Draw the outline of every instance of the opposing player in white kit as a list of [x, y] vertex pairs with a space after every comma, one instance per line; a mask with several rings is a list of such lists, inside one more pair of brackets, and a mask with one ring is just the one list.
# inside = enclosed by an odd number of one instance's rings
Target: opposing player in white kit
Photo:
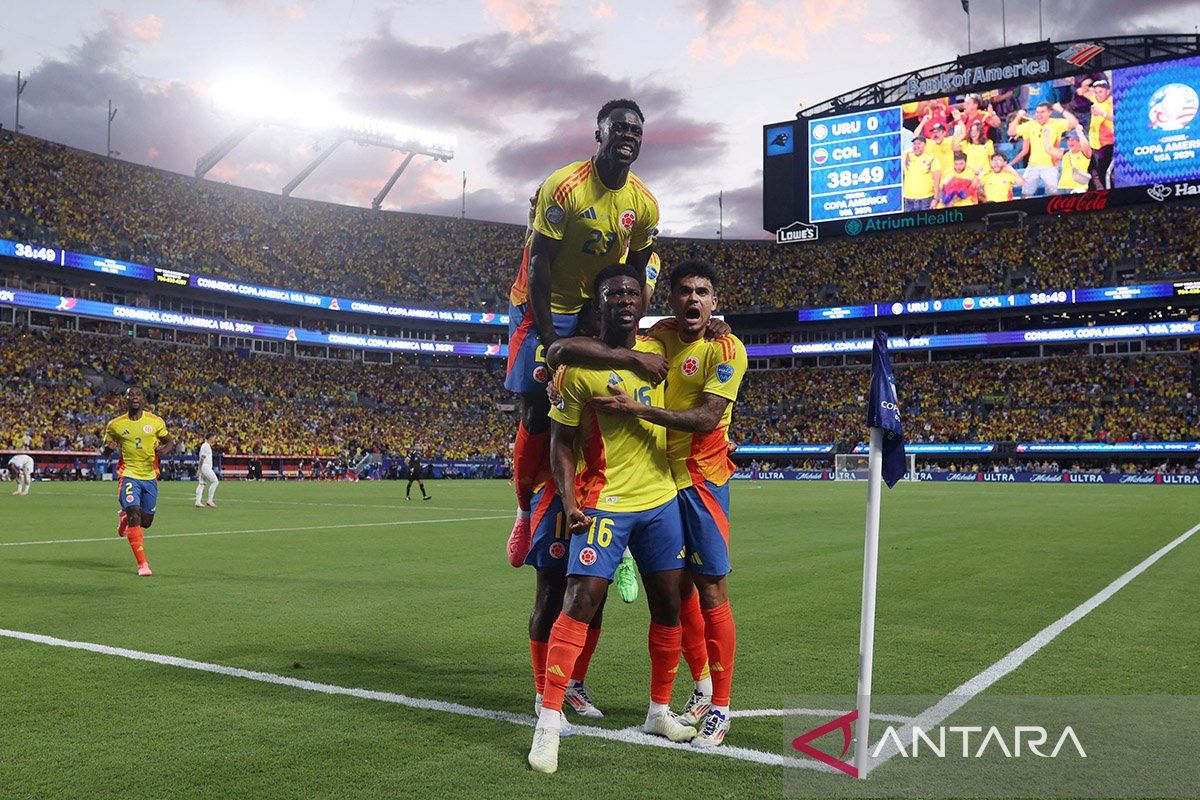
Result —
[[11, 493], [15, 496], [21, 496], [28, 495], [32, 479], [34, 464], [32, 457], [26, 454], [19, 454], [12, 457], [9, 461], [9, 466], [17, 483], [17, 490]]
[[[200, 508], [206, 506], [210, 508], [217, 508], [213, 500], [219, 481], [213, 467], [213, 453], [211, 445], [211, 434], [206, 434], [204, 439], [199, 449], [199, 464], [197, 472], [198, 483], [195, 500], [195, 507]], [[202, 503], [202, 496], [206, 486], [208, 491], [206, 502]]]

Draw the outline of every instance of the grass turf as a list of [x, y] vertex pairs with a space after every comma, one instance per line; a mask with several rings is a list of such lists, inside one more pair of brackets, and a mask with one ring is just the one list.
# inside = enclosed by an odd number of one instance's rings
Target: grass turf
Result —
[[[0, 495], [0, 543], [102, 537], [104, 541], [0, 546], [0, 627], [497, 710], [532, 713], [526, 626], [533, 574], [504, 563], [512, 490], [502, 482], [430, 482], [431, 502], [403, 500], [403, 484], [224, 483], [216, 512], [191, 508], [194, 484], [161, 484], [158, 519], [145, 543], [156, 577], [138, 580], [126, 542], [115, 537], [115, 488], [110, 484], [37, 484], [26, 499]], [[0, 748], [0, 797], [548, 797], [634, 785], [650, 797], [687, 791], [705, 797], [778, 797], [783, 790], [780, 768], [583, 737], [563, 740], [558, 776], [532, 775], [524, 765], [530, 728], [287, 688], [0, 637], [0, 706], [5, 712]], [[1200, 494], [1190, 487], [953, 485], [902, 485], [884, 496], [874, 693], [940, 696], [970, 678], [1200, 520]], [[739, 631], [735, 708], [780, 708], [797, 696], [854, 693], [865, 486], [861, 484], [740, 483], [735, 486], [732, 592]], [[990, 690], [1018, 694], [1196, 694], [1200, 597], [1191, 590], [1200, 568], [1200, 535], [1180, 547]], [[623, 606], [613, 595], [589, 680], [608, 727], [624, 728], [642, 721], [647, 678], [645, 605]], [[730, 744], [785, 753], [782, 718], [736, 719]], [[153, 535], [218, 531], [237, 533], [170, 538]], [[691, 687], [677, 683], [677, 705]]]

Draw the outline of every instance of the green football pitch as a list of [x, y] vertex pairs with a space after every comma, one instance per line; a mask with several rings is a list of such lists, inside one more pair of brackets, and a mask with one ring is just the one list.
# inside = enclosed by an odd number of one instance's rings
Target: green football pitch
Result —
[[[588, 683], [607, 717], [588, 724], [601, 730], [563, 740], [557, 776], [533, 775], [524, 763], [532, 732], [532, 692], [526, 628], [534, 575], [508, 566], [504, 554], [513, 503], [505, 482], [430, 482], [432, 501], [404, 500], [402, 483], [223, 483], [217, 511], [192, 508], [194, 485], [162, 483], [157, 519], [145, 542], [155, 577], [138, 579], [127, 544], [115, 536], [115, 487], [109, 483], [36, 484], [28, 498], [0, 494], [0, 797], [162, 798], [437, 797], [780, 797], [794, 718], [775, 714], [795, 697], [855, 693], [865, 490], [863, 483], [738, 483], [733, 490], [733, 605], [739, 633], [734, 709], [760, 713], [735, 719], [725, 755], [654, 746], [626, 731], [643, 719], [648, 678], [646, 607], [611, 599]], [[874, 693], [943, 696], [979, 674], [1200, 522], [1200, 492], [1191, 487], [902, 484], [884, 495]], [[1197, 695], [1196, 653], [1200, 648], [1199, 535], [1181, 543], [987, 689], [987, 693], [1037, 695]], [[676, 706], [691, 688], [684, 667], [676, 687]]]

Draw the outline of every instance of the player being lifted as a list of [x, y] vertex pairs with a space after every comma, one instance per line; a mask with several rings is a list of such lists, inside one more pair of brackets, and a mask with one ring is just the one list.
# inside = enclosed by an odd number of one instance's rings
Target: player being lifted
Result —
[[[748, 366], [744, 344], [726, 330], [709, 340], [711, 317], [717, 306], [716, 269], [705, 261], [684, 261], [671, 270], [668, 300], [675, 319], [661, 322], [648, 333], [663, 343], [670, 363], [664, 409], [643, 403], [617, 386], [609, 388], [613, 396], [592, 398], [590, 405], [602, 414], [624, 415], [666, 427], [668, 457], [682, 512], [688, 564], [680, 587], [684, 653], [696, 684], [679, 722], [701, 727], [692, 745], [706, 747], [721, 745], [730, 725], [730, 698], [737, 637], [728, 599], [726, 575], [730, 572], [729, 545], [729, 482], [735, 468], [728, 456], [730, 423], [740, 384]], [[604, 342], [577, 337], [559, 342], [552, 357], [570, 363], [616, 357], [619, 353]]]
[[[520, 395], [520, 422], [514, 447], [513, 470], [519, 511], [508, 544], [509, 562], [515, 567], [523, 565], [531, 543], [530, 502], [534, 482], [549, 457], [549, 404], [544, 390], [550, 375], [545, 358], [546, 349], [559, 337], [577, 334], [595, 277], [602, 268], [616, 261], [627, 261], [644, 277], [660, 215], [656, 199], [630, 168], [639, 156], [645, 116], [632, 100], [612, 100], [599, 109], [595, 137], [598, 146], [594, 158], [572, 163], [554, 172], [539, 189], [525, 255], [510, 294], [510, 327], [506, 388]], [[627, 602], [636, 596], [636, 580], [629, 560], [618, 575], [618, 587]], [[664, 372], [666, 362], [644, 354], [634, 367], [645, 376]]]
[[[591, 621], [604, 599], [626, 546], [632, 550], [644, 577], [650, 613], [651, 700], [643, 730], [678, 742], [693, 739], [696, 729], [679, 723], [669, 711], [671, 690], [681, 653], [679, 610], [684, 543], [680, 508], [667, 460], [665, 430], [633, 417], [599, 415], [587, 404], [592, 398], [608, 396], [610, 386], [620, 385], [638, 402], [661, 407], [665, 390], [626, 368], [562, 367], [554, 379], [562, 402], [551, 411], [551, 470], [560, 492], [565, 524], [571, 535], [566, 559], [567, 585], [562, 610], [550, 631], [543, 702], [528, 760], [533, 770], [556, 772], [564, 698], [575, 663], [585, 647]], [[607, 266], [595, 277], [594, 292], [600, 311], [600, 339], [612, 348], [664, 354], [660, 341], [635, 336], [641, 314], [644, 269], [627, 263]], [[555, 362], [554, 345], [548, 356]]]
[[[219, 481], [214, 469], [213, 452], [211, 444], [212, 438], [211, 433], [205, 433], [198, 455], [199, 461], [197, 472], [198, 483], [195, 498], [195, 507], [200, 508], [204, 507], [217, 508], [214, 498]], [[202, 503], [202, 495], [207, 488], [207, 501]]]
[[143, 530], [152, 526], [157, 504], [158, 459], [170, 450], [173, 440], [161, 418], [144, 409], [145, 401], [142, 389], [135, 386], [128, 388], [125, 394], [127, 412], [110, 421], [106, 429], [104, 455], [116, 449], [120, 455], [117, 468], [120, 507], [118, 533], [127, 539], [138, 565], [138, 576], [152, 576], [143, 545]]

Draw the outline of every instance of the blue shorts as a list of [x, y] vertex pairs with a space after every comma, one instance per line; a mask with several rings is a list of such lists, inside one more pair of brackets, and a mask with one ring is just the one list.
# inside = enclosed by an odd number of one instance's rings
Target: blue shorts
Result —
[[121, 508], [139, 507], [142, 512], [153, 516], [156, 510], [158, 490], [157, 480], [145, 480], [126, 477], [121, 477], [119, 484], [119, 501]]
[[655, 508], [634, 512], [616, 512], [588, 509], [584, 512], [594, 521], [588, 531], [571, 536], [568, 575], [582, 575], [604, 578], [611, 581], [627, 546], [631, 551], [641, 572], [647, 574], [685, 568], [682, 521], [677, 497], [671, 500]]
[[683, 522], [687, 553], [688, 568], [694, 573], [715, 576], [724, 576], [731, 571], [729, 555], [729, 520], [730, 486], [728, 481], [722, 487], [706, 481], [702, 485], [686, 487], [678, 493]]
[[[545, 352], [542, 346], [527, 303], [517, 306], [510, 304], [509, 313], [509, 335], [507, 369], [504, 387], [512, 392], [521, 393], [543, 392], [552, 374], [545, 361]], [[557, 334], [564, 337], [572, 336], [579, 332], [584, 311], [574, 314], [552, 314], [554, 328]]]
[[569, 533], [565, 524], [561, 499], [553, 483], [548, 483], [531, 496], [531, 520], [532, 536], [531, 547], [524, 563], [538, 570], [553, 570], [565, 573]]

